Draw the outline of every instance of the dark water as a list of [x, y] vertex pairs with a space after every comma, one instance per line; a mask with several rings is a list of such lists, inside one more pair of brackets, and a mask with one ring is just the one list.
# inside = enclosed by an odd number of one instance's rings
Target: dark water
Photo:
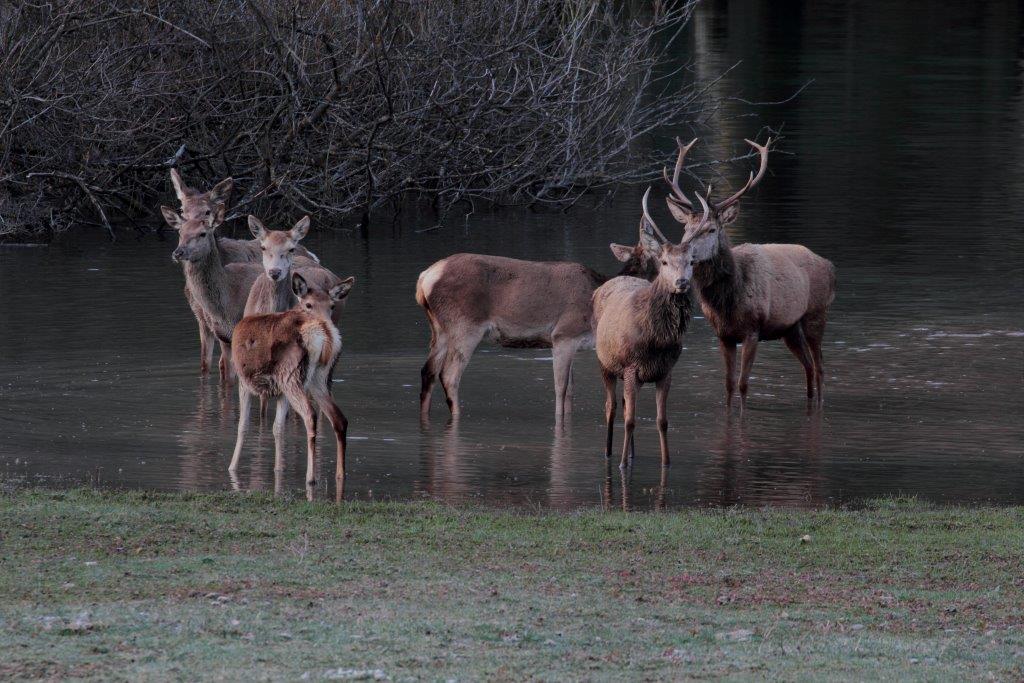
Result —
[[[672, 469], [660, 479], [651, 387], [641, 393], [636, 465], [629, 479], [608, 471], [602, 454], [601, 385], [592, 351], [577, 358], [576, 409], [571, 430], [554, 431], [550, 352], [480, 347], [463, 380], [464, 417], [459, 428], [445, 427], [446, 409], [436, 397], [433, 426], [422, 431], [416, 418], [419, 371], [430, 334], [412, 295], [417, 274], [434, 260], [460, 250], [528, 258], [577, 260], [610, 273], [615, 266], [606, 244], [633, 238], [638, 218], [637, 193], [627, 191], [600, 208], [584, 205], [568, 215], [502, 211], [449, 219], [444, 229], [416, 233], [433, 222], [429, 216], [374, 227], [368, 242], [346, 233], [313, 232], [306, 242], [337, 272], [358, 277], [342, 326], [345, 344], [334, 393], [351, 421], [351, 456], [346, 498], [426, 498], [541, 507], [767, 504], [814, 506], [905, 492], [944, 502], [1024, 503], [1024, 268], [1024, 47], [1021, 11], [1016, 3], [776, 3], [766, 2], [702, 4], [685, 42], [699, 76], [708, 77], [742, 60], [718, 88], [750, 101], [782, 100], [811, 78], [816, 81], [797, 101], [765, 110], [733, 102], [712, 120], [694, 157], [726, 157], [764, 124], [784, 124], [785, 140], [757, 194], [745, 200], [733, 241], [802, 243], [836, 263], [840, 284], [825, 342], [828, 400], [823, 414], [806, 414], [801, 368], [778, 341], [760, 346], [747, 414], [728, 417], [722, 406], [722, 369], [715, 342], [704, 320], [695, 320], [676, 371], [670, 402]], [[107, 485], [172, 489], [275, 488], [270, 428], [251, 440], [237, 482], [226, 474], [237, 416], [235, 394], [198, 380], [198, 338], [167, 243], [150, 238], [109, 243], [89, 234], [40, 249], [0, 249], [0, 477], [50, 482], [96, 479]], [[278, 487], [301, 493], [305, 466], [300, 427], [290, 424], [288, 469]], [[333, 447], [327, 444], [318, 495], [333, 496]], [[656, 215], [668, 230], [672, 222], [659, 204]]]

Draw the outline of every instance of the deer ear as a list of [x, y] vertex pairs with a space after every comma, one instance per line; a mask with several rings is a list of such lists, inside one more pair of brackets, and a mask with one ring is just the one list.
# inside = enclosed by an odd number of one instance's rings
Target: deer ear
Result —
[[233, 178], [228, 177], [213, 187], [208, 194], [210, 201], [214, 203], [226, 204], [233, 188]]
[[350, 276], [340, 282], [340, 283], [330, 290], [329, 294], [332, 300], [339, 301], [347, 296], [354, 285], [355, 281], [354, 276]]
[[723, 226], [733, 223], [738, 218], [740, 210], [739, 204], [737, 203], [727, 208], [719, 215], [718, 220], [719, 225], [725, 227]]
[[182, 221], [180, 216], [175, 210], [165, 206], [161, 206], [160, 209], [163, 216], [168, 225], [173, 229], [178, 230], [180, 227]]
[[188, 189], [185, 185], [178, 170], [175, 168], [171, 168], [170, 173], [171, 181], [175, 191], [175, 193], [179, 201], [184, 201], [188, 195]]
[[651, 254], [660, 254], [662, 245], [661, 241], [652, 228], [646, 220], [641, 220], [640, 233], [640, 243], [644, 250]]
[[610, 243], [610, 249], [617, 260], [624, 263], [629, 262], [633, 255], [634, 248], [616, 243]]
[[310, 225], [310, 217], [307, 215], [298, 221], [293, 227], [290, 232], [291, 239], [295, 241], [299, 241], [303, 239], [308, 232]]
[[292, 290], [296, 297], [304, 297], [309, 291], [309, 289], [305, 279], [297, 272], [292, 274]]
[[676, 221], [681, 223], [686, 224], [691, 220], [693, 213], [685, 208], [673, 202], [670, 198], [666, 198], [666, 202], [673, 217]]
[[262, 240], [267, 232], [263, 223], [256, 217], [250, 214], [247, 219], [248, 225], [251, 233], [255, 239]]

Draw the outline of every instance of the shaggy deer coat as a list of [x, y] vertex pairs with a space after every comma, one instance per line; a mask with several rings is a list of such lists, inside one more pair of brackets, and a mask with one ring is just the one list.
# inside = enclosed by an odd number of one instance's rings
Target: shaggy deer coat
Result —
[[642, 238], [649, 243], [648, 252], [658, 256], [653, 260], [657, 273], [653, 282], [626, 276], [617, 277], [604, 284], [593, 293], [593, 324], [596, 340], [596, 348], [606, 392], [606, 458], [611, 456], [617, 379], [623, 379], [624, 428], [625, 432], [620, 467], [625, 468], [635, 453], [633, 435], [635, 424], [636, 397], [643, 383], [656, 382], [657, 419], [663, 467], [669, 464], [667, 437], [667, 397], [671, 382], [671, 372], [680, 355], [683, 335], [688, 321], [690, 306], [687, 292], [692, 274], [692, 257], [689, 244], [685, 240], [678, 245], [672, 244], [660, 233], [647, 211], [648, 190], [643, 199]]
[[273, 429], [275, 444], [275, 471], [284, 469], [283, 436], [289, 404], [299, 413], [305, 425], [307, 437], [307, 484], [315, 485], [315, 445], [318, 409], [326, 415], [334, 430], [337, 443], [337, 479], [344, 478], [347, 420], [331, 397], [331, 377], [341, 350], [341, 335], [330, 316], [335, 304], [348, 295], [355, 278], [348, 278], [328, 293], [310, 289], [302, 276], [296, 273], [290, 278], [297, 298], [296, 308], [288, 311], [244, 317], [235, 328], [232, 358], [239, 375], [239, 419], [237, 437], [229, 471], [237, 470], [249, 421], [251, 399], [254, 394], [263, 398], [278, 397], [277, 408]]
[[[193, 220], [205, 220], [212, 229], [216, 217], [223, 215], [233, 187], [232, 177], [218, 183], [209, 191], [201, 192], [186, 185], [177, 169], [170, 169], [171, 184], [179, 201], [182, 222]], [[222, 263], [258, 262], [260, 258], [259, 245], [253, 240], [240, 240], [217, 236], [216, 243]], [[201, 358], [200, 370], [202, 375], [206, 375], [212, 363], [214, 334], [205, 320], [201, 307], [194, 301], [188, 286], [185, 287], [185, 297], [196, 318], [199, 330]], [[221, 379], [228, 380], [230, 351], [222, 344], [219, 368]], [[297, 254], [308, 258], [314, 263], [318, 262], [315, 255], [299, 246]]]
[[[476, 347], [485, 338], [508, 348], [553, 348], [556, 421], [571, 415], [573, 390], [573, 359], [577, 350], [592, 346], [591, 299], [594, 290], [609, 278], [578, 263], [526, 261], [496, 256], [461, 253], [439, 260], [419, 275], [416, 290], [416, 302], [425, 310], [431, 329], [430, 351], [421, 372], [421, 419], [427, 420], [434, 381], [439, 376], [453, 419], [460, 415], [459, 388], [462, 375]], [[639, 243], [634, 247], [612, 244], [612, 252], [624, 265], [621, 273], [648, 277], [653, 273], [650, 261]]]
[[807, 398], [823, 400], [824, 372], [821, 348], [829, 307], [835, 298], [836, 278], [834, 265], [800, 244], [746, 244], [733, 247], [724, 227], [738, 218], [740, 198], [760, 181], [767, 167], [769, 140], [764, 146], [747, 141], [760, 155], [760, 167], [756, 176], [752, 173], [745, 186], [723, 202], [710, 202], [711, 221], [699, 221], [689, 201], [678, 185], [678, 176], [687, 152], [696, 140], [685, 146], [680, 144], [668, 205], [675, 218], [685, 225], [686, 238], [692, 245], [695, 261], [694, 280], [701, 308], [719, 340], [725, 366], [727, 403], [731, 403], [736, 386], [736, 346], [742, 343], [742, 356], [739, 380], [741, 402], [745, 404], [751, 371], [759, 341], [782, 339], [805, 369]]

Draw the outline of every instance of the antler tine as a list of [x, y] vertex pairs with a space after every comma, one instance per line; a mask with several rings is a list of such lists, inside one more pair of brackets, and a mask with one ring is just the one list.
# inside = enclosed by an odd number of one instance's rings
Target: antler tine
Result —
[[658, 239], [663, 243], [668, 243], [667, 239], [660, 230], [650, 215], [648, 205], [648, 198], [652, 188], [648, 187], [644, 195], [642, 200], [643, 218], [652, 229]]
[[673, 194], [669, 196], [669, 199], [690, 209], [693, 209], [693, 204], [681, 189], [678, 184], [679, 176], [684, 165], [684, 160], [688, 152], [699, 139], [695, 137], [689, 144], [683, 145], [679, 137], [676, 137], [678, 152], [672, 179], [669, 180], [667, 169], [663, 167], [663, 175], [667, 184], [669, 184]]
[[715, 205], [716, 211], [721, 211], [736, 203], [746, 192], [756, 186], [762, 179], [767, 169], [768, 153], [772, 139], [769, 137], [764, 146], [759, 145], [755, 142], [748, 139], [744, 139], [748, 144], [759, 152], [760, 156], [760, 165], [757, 174], [751, 173], [744, 187], [728, 198]]
[[[709, 204], [699, 192], [694, 192], [703, 209], [703, 216], [697, 227], [692, 230], [686, 230], [680, 244], [681, 246], [691, 241], [705, 231], [708, 225], [711, 215], [711, 210]], [[709, 184], [707, 195], [710, 197], [711, 187]]]

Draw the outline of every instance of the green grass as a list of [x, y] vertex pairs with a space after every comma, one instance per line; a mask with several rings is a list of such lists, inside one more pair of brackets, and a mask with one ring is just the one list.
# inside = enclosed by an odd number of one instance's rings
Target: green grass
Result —
[[277, 499], [258, 494], [179, 494], [26, 490], [0, 496], [0, 678], [229, 679], [323, 677], [446, 680], [760, 678], [847, 680], [1020, 679], [1024, 674], [1024, 508], [934, 508], [911, 500], [888, 500], [860, 510], [736, 510], [635, 514], [590, 512], [568, 515], [453, 508], [434, 504], [357, 503], [341, 505]]

